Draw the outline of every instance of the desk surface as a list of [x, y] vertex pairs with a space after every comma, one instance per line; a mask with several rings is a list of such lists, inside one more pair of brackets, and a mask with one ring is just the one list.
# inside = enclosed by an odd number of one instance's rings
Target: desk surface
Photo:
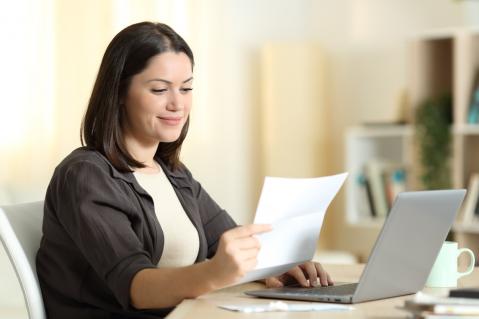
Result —
[[[244, 290], [259, 289], [264, 285], [257, 283], [249, 283], [238, 286], [228, 288], [205, 295], [198, 298], [184, 301], [167, 317], [168, 319], [191, 318], [200, 319], [205, 318], [213, 318], [217, 319], [226, 318], [271, 318], [273, 313], [275, 317], [288, 318], [371, 318], [387, 317], [388, 319], [399, 318], [405, 318], [407, 313], [395, 308], [398, 306], [402, 306], [405, 300], [411, 298], [412, 295], [367, 302], [353, 305], [354, 310], [341, 312], [297, 312], [271, 313], [259, 313], [251, 314], [234, 312], [218, 308], [217, 305], [232, 304], [238, 304], [247, 302], [256, 303], [263, 303], [268, 302], [268, 299], [260, 299], [247, 296], [242, 293]], [[364, 266], [365, 265], [324, 265], [325, 269], [330, 273], [335, 281], [357, 282]], [[472, 274], [464, 277], [459, 280], [459, 287], [464, 287], [479, 286], [479, 268], [476, 268]], [[449, 290], [442, 288], [425, 288], [423, 292], [440, 295], [446, 295]], [[295, 303], [295, 301], [288, 301], [288, 303]]]

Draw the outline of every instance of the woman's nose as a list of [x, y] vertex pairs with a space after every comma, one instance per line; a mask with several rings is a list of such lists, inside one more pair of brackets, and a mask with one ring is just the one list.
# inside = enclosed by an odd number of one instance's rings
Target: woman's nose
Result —
[[183, 104], [182, 97], [180, 92], [171, 91], [169, 98], [167, 109], [171, 111], [178, 111], [182, 109], [183, 108]]

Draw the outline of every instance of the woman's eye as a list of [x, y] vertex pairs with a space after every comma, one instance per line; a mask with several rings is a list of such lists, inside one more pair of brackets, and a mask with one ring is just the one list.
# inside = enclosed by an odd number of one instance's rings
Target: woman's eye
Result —
[[152, 89], [151, 91], [156, 94], [160, 94], [165, 92], [168, 90], [166, 89]]
[[184, 88], [180, 89], [181, 92], [186, 93], [193, 90], [193, 88]]

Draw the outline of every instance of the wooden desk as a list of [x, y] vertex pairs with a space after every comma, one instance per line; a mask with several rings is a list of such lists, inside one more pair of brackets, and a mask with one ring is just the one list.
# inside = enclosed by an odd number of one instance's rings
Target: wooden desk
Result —
[[[258, 283], [249, 283], [242, 285], [228, 288], [205, 295], [195, 299], [183, 301], [167, 318], [169, 319], [192, 318], [198, 319], [245, 318], [270, 318], [272, 317], [281, 318], [386, 318], [390, 319], [397, 318], [404, 318], [408, 315], [406, 312], [396, 309], [397, 306], [402, 306], [405, 300], [412, 297], [412, 295], [367, 302], [352, 305], [355, 309], [351, 311], [337, 312], [276, 312], [248, 314], [229, 311], [218, 308], [217, 305], [247, 303], [263, 303], [268, 302], [268, 299], [260, 299], [247, 296], [241, 293], [246, 290], [257, 289], [263, 288], [263, 285]], [[324, 265], [325, 269], [332, 275], [333, 280], [338, 281], [357, 282], [364, 266], [365, 265]], [[466, 287], [479, 286], [479, 267], [471, 275], [463, 277], [459, 282], [459, 287]], [[449, 289], [441, 288], [424, 288], [424, 292], [437, 295], [447, 295]], [[286, 301], [289, 303], [295, 303], [295, 301]]]

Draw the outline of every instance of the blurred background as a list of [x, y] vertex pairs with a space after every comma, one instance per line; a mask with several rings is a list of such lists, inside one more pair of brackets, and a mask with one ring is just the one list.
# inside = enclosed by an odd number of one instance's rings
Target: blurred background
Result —
[[[26, 0], [0, 2], [0, 69], [2, 73], [0, 80], [0, 205], [42, 200], [55, 166], [80, 143], [80, 125], [104, 50], [114, 35], [129, 24], [146, 20], [164, 22], [180, 33], [191, 46], [196, 59], [193, 108], [189, 135], [184, 145], [182, 158], [195, 176], [222, 207], [240, 224], [252, 222], [264, 176], [313, 177], [347, 171], [362, 152], [363, 143], [348, 148], [348, 131], [351, 139], [392, 134], [393, 138], [409, 136], [409, 128], [390, 124], [407, 123], [410, 119], [412, 101], [411, 80], [414, 85], [417, 62], [410, 44], [419, 39], [446, 39], [445, 50], [439, 42], [439, 53], [448, 57], [432, 65], [437, 69], [451, 68], [456, 30], [479, 27], [479, 1], [426, 0], [139, 0]], [[379, 228], [373, 223], [372, 229], [348, 227], [357, 218], [346, 215], [347, 187], [343, 188], [328, 211], [319, 242], [318, 258], [333, 262], [365, 261]], [[0, 268], [5, 294], [0, 293], [0, 310], [22, 308], [22, 297], [7, 258], [2, 251], [0, 255]], [[351, 131], [353, 127], [371, 130], [371, 123], [393, 126], [377, 132]], [[449, 70], [445, 77], [453, 78], [454, 71]]]

